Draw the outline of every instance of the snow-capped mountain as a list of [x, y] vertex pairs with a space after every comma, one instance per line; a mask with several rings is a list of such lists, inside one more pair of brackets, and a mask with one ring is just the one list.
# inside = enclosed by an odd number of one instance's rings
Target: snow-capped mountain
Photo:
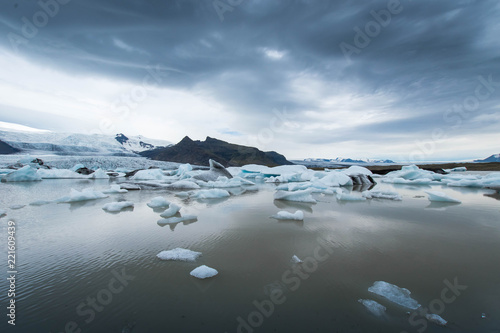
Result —
[[394, 161], [386, 159], [387, 160], [367, 159], [358, 159], [344, 158], [339, 157], [332, 159], [328, 159], [312, 158], [304, 159], [304, 162], [308, 162], [321, 163], [321, 162], [328, 163], [342, 163], [363, 164], [391, 164], [395, 163]]
[[480, 160], [474, 160], [474, 162], [500, 162], [500, 154], [496, 154], [492, 155], [487, 158]]
[[132, 136], [128, 137], [121, 133], [115, 136], [98, 134], [78, 134], [60, 133], [48, 131], [28, 131], [0, 128], [0, 139], [12, 147], [20, 150], [24, 153], [46, 153], [60, 155], [103, 155], [126, 156], [137, 156], [137, 153], [157, 148], [171, 145], [171, 141], [148, 139], [141, 136]]

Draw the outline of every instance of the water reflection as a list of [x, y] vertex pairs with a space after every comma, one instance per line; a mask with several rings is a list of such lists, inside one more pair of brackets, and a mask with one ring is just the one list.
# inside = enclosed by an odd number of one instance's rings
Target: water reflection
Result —
[[427, 209], [432, 209], [441, 210], [445, 210], [450, 207], [459, 205], [462, 203], [450, 202], [443, 202], [431, 201], [429, 205], [424, 208]]
[[297, 209], [311, 213], [313, 212], [312, 205], [315, 205], [312, 203], [307, 203], [290, 201], [282, 200], [274, 200], [273, 202], [276, 207], [280, 209], [294, 208]]

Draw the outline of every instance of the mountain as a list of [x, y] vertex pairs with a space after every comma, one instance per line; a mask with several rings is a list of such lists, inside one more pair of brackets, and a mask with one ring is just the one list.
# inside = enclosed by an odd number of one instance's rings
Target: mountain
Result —
[[20, 151], [19, 150], [0, 140], [0, 154], [11, 154], [15, 153]]
[[207, 137], [205, 141], [194, 141], [186, 135], [178, 144], [168, 147], [154, 149], [140, 153], [140, 155], [156, 160], [184, 163], [189, 163], [197, 165], [207, 165], [210, 158], [226, 166], [240, 166], [248, 164], [256, 164], [272, 166], [291, 164], [284, 156], [275, 152], [263, 152], [256, 148], [233, 144], [213, 138]]
[[47, 131], [24, 131], [18, 130], [0, 129], [0, 140], [17, 150], [29, 153], [44, 153], [60, 155], [102, 155], [125, 156], [136, 156], [140, 152], [170, 145], [172, 144], [168, 141], [147, 139], [141, 136], [128, 137], [121, 133], [115, 136], [111, 135], [95, 134], [77, 134], [59, 133]]
[[385, 159], [387, 160], [365, 159], [359, 159], [343, 158], [337, 157], [339, 158], [331, 159], [318, 159], [312, 158], [304, 159], [304, 162], [315, 162], [336, 163], [343, 163], [362, 164], [394, 164], [395, 162], [391, 160]]
[[492, 155], [487, 158], [480, 160], [474, 160], [474, 162], [484, 163], [489, 162], [500, 162], [500, 154], [496, 154]]

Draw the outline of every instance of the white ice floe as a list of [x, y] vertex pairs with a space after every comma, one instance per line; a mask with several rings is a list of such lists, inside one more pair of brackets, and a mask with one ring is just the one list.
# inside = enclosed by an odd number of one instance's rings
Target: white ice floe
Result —
[[183, 216], [178, 216], [180, 217], [175, 216], [173, 217], [163, 218], [157, 221], [158, 225], [173, 224], [183, 222], [192, 222], [197, 221], [197, 216], [195, 215], [185, 215]]
[[242, 173], [251, 173], [256, 174], [253, 176], [257, 176], [258, 174], [262, 175], [266, 177], [275, 176], [279, 176], [283, 174], [296, 174], [305, 172], [308, 169], [302, 165], [286, 165], [274, 167], [270, 167], [259, 165], [253, 164], [249, 164], [251, 165], [246, 165], [241, 168]]
[[162, 260], [185, 261], [193, 262], [194, 261], [203, 253], [199, 252], [198, 252], [187, 249], [181, 248], [176, 248], [171, 250], [163, 251], [157, 254], [157, 257]]
[[370, 287], [369, 287], [368, 291], [383, 297], [387, 299], [392, 302], [407, 308], [415, 310], [419, 308], [420, 304], [415, 300], [410, 297], [411, 293], [408, 289], [399, 287], [395, 285], [382, 281], [377, 281]]
[[32, 167], [27, 165], [19, 169], [8, 174], [3, 176], [2, 181], [5, 182], [18, 182], [39, 181], [43, 179], [37, 174], [37, 169], [33, 168]]
[[467, 168], [465, 167], [454, 167], [456, 168], [448, 169], [444, 169], [445, 172], [463, 172], [467, 171]]
[[350, 193], [337, 193], [336, 198], [340, 201], [366, 201], [366, 197], [354, 195]]
[[402, 198], [397, 192], [387, 191], [376, 191], [372, 190], [370, 191], [366, 191], [362, 192], [362, 196], [368, 199], [376, 198], [383, 199], [387, 199], [391, 200], [400, 201], [402, 200]]
[[457, 203], [461, 203], [461, 201], [450, 196], [442, 192], [436, 191], [424, 191], [428, 194], [428, 198], [430, 201], [439, 202], [446, 202]]
[[156, 169], [153, 169], [140, 170], [133, 176], [129, 178], [132, 180], [164, 180], [165, 176], [161, 169], [154, 168]]
[[56, 200], [56, 202], [68, 203], [75, 202], [91, 200], [100, 199], [108, 197], [108, 196], [102, 193], [103, 192], [96, 191], [92, 188], [88, 188], [84, 189], [81, 191], [76, 190], [72, 188], [69, 196], [63, 197], [59, 199]]
[[151, 199], [149, 203], [147, 203], [147, 207], [148, 206], [151, 208], [157, 208], [168, 207], [170, 204], [170, 202], [163, 197], [159, 196]]
[[219, 273], [218, 272], [217, 270], [212, 268], [205, 265], [203, 265], [196, 268], [190, 272], [190, 275], [197, 278], [202, 279], [210, 278], [215, 276]]
[[274, 195], [274, 199], [277, 200], [293, 201], [298, 202], [312, 203], [316, 203], [317, 201], [312, 197], [311, 192], [313, 192], [309, 189], [305, 189], [307, 190], [300, 190], [292, 192], [284, 191], [277, 191]]
[[367, 175], [371, 175], [373, 174], [369, 169], [359, 166], [354, 165], [344, 170], [340, 170], [344, 173], [348, 175], [360, 175], [358, 174]]
[[385, 315], [386, 307], [373, 300], [367, 299], [359, 299], [358, 302], [365, 306], [366, 309], [373, 314], [377, 316], [381, 316]]
[[199, 181], [198, 184], [203, 187], [220, 188], [229, 188], [240, 187], [246, 185], [255, 185], [255, 183], [240, 177], [236, 177], [229, 179], [228, 178], [223, 176], [219, 176], [216, 181]]
[[128, 190], [120, 187], [120, 185], [111, 185], [109, 189], [104, 190], [103, 193], [108, 194], [126, 193], [128, 192]]
[[189, 176], [187, 174], [193, 170], [192, 166], [188, 163], [189, 164], [184, 164], [180, 165], [174, 174], [180, 178], [178, 179], [182, 179]]
[[275, 219], [282, 220], [297, 220], [301, 221], [304, 219], [304, 215], [303, 211], [299, 210], [298, 209], [295, 213], [291, 213], [286, 211], [281, 211], [271, 217]]
[[390, 172], [383, 177], [383, 182], [389, 183], [404, 184], [426, 184], [424, 185], [432, 184], [432, 181], [438, 181], [442, 179], [445, 175], [439, 174], [431, 171], [419, 169], [416, 165], [411, 165], [409, 166], [403, 166], [401, 170], [394, 171]]
[[114, 202], [105, 204], [102, 208], [104, 210], [110, 212], [118, 212], [126, 208], [132, 208], [134, 207], [134, 203], [129, 201], [123, 201], [119, 202]]
[[38, 169], [37, 174], [43, 179], [77, 179], [88, 178], [88, 176], [77, 173], [71, 170], [65, 169]]
[[304, 262], [298, 257], [299, 256], [294, 255], [293, 254], [291, 261], [296, 264]]
[[164, 211], [164, 212], [160, 214], [160, 216], [166, 218], [171, 217], [178, 213], [180, 211], [181, 207], [177, 205], [172, 203], [173, 204], [170, 204], [169, 208]]
[[168, 185], [167, 187], [173, 189], [200, 189], [201, 187], [196, 183], [192, 181], [188, 180], [180, 180]]
[[325, 173], [324, 177], [320, 178], [312, 183], [317, 183], [330, 187], [351, 186], [353, 185], [352, 179], [349, 176], [342, 172], [336, 171], [333, 171]]
[[89, 178], [94, 179], [108, 179], [110, 178], [108, 174], [104, 170], [100, 169], [97, 169], [96, 171], [89, 175]]
[[230, 195], [231, 194], [227, 191], [222, 189], [209, 189], [205, 190], [200, 190], [196, 192], [191, 196], [192, 198], [201, 199], [213, 199], [229, 197]]
[[446, 326], [447, 322], [446, 320], [445, 320], [440, 316], [436, 314], [425, 314], [426, 319], [432, 322], [441, 326]]

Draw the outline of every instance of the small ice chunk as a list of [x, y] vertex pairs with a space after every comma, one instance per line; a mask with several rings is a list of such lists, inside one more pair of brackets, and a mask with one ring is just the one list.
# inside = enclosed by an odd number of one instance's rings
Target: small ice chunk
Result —
[[194, 193], [192, 197], [198, 199], [213, 199], [229, 197], [230, 195], [228, 191], [221, 189], [208, 189], [206, 190], [200, 190], [195, 193]]
[[9, 207], [10, 209], [15, 210], [21, 209], [25, 207], [27, 205], [18, 204], [20, 205], [14, 205]]
[[37, 169], [31, 167], [31, 166], [28, 165], [23, 167], [4, 176], [3, 175], [2, 181], [5, 182], [20, 182], [35, 181], [39, 181], [43, 179], [37, 174]]
[[182, 248], [176, 248], [171, 250], [163, 251], [157, 254], [157, 257], [162, 260], [186, 261], [192, 262], [196, 260], [202, 253]]
[[293, 255], [291, 261], [296, 264], [304, 262], [299, 258], [297, 257], [299, 256]]
[[114, 202], [105, 204], [102, 208], [104, 210], [110, 212], [118, 212], [126, 208], [130, 207], [134, 207], [134, 203], [129, 201], [124, 201], [120, 202]]
[[116, 185], [111, 185], [109, 189], [103, 191], [103, 193], [110, 194], [123, 193], [127, 193], [128, 191], [128, 190], [123, 188], [123, 189], [118, 185], [114, 184]]
[[170, 204], [169, 208], [164, 211], [164, 212], [160, 214], [161, 217], [166, 218], [171, 217], [178, 213], [180, 211], [181, 207], [177, 205], [172, 203], [173, 204]]
[[449, 172], [463, 172], [467, 171], [467, 168], [465, 167], [454, 167], [456, 168], [448, 169], [444, 169], [444, 171]]
[[110, 178], [108, 174], [103, 170], [99, 168], [89, 176], [89, 178], [94, 179], [108, 179]]
[[161, 169], [147, 169], [145, 170], [139, 170], [134, 176], [130, 177], [130, 179], [135, 180], [164, 180], [165, 176]]
[[295, 213], [291, 213], [286, 211], [281, 211], [270, 217], [280, 220], [297, 220], [301, 221], [304, 219], [304, 215], [303, 211], [299, 210], [298, 209]]
[[371, 190], [373, 191], [366, 191], [362, 192], [362, 196], [368, 199], [376, 198], [383, 199], [387, 199], [391, 200], [400, 201], [402, 200], [402, 198], [397, 192], [387, 191], [375, 191]]
[[93, 188], [88, 188], [84, 189], [81, 191], [76, 190], [72, 188], [69, 196], [64, 197], [56, 200], [58, 202], [68, 203], [75, 202], [91, 200], [99, 199], [109, 197], [101, 192], [95, 191], [94, 192]]
[[186, 180], [179, 180], [181, 181], [177, 181], [169, 185], [168, 187], [174, 189], [199, 189], [200, 187], [199, 185], [192, 181]]
[[376, 281], [368, 290], [368, 291], [383, 297], [397, 304], [414, 310], [419, 308], [420, 304], [416, 301], [410, 297], [411, 293], [408, 289], [398, 287], [398, 286], [382, 281]]
[[336, 195], [337, 200], [342, 201], [365, 201], [366, 199], [367, 198], [358, 196], [348, 193], [337, 193], [337, 197]]
[[440, 316], [436, 314], [426, 314], [425, 316], [428, 321], [429, 319], [429, 321], [439, 325], [444, 326], [447, 324], [447, 321], [445, 320]]
[[173, 224], [183, 222], [193, 222], [197, 221], [197, 216], [195, 215], [183, 215], [185, 216], [175, 217], [163, 218], [157, 221], [157, 224], [162, 225], [169, 224]]
[[146, 204], [151, 208], [155, 208], [168, 207], [170, 204], [171, 203], [164, 198], [165, 197], [157, 196], [159, 197], [155, 197], [148, 203]]
[[307, 189], [305, 190], [300, 190], [292, 192], [284, 191], [277, 191], [274, 195], [274, 199], [277, 200], [294, 201], [299, 202], [312, 203], [316, 203], [317, 201], [313, 198], [311, 194], [312, 190], [311, 189]]
[[442, 192], [434, 191], [425, 191], [428, 195], [428, 199], [431, 201], [440, 202], [444, 202], [461, 203], [461, 201], [450, 196]]
[[218, 271], [205, 265], [203, 265], [196, 268], [190, 272], [190, 275], [197, 278], [202, 279], [210, 278], [217, 275]]
[[364, 305], [367, 310], [373, 314], [377, 316], [381, 316], [385, 314], [386, 308], [386, 307], [373, 300], [365, 299], [360, 299], [357, 301]]

